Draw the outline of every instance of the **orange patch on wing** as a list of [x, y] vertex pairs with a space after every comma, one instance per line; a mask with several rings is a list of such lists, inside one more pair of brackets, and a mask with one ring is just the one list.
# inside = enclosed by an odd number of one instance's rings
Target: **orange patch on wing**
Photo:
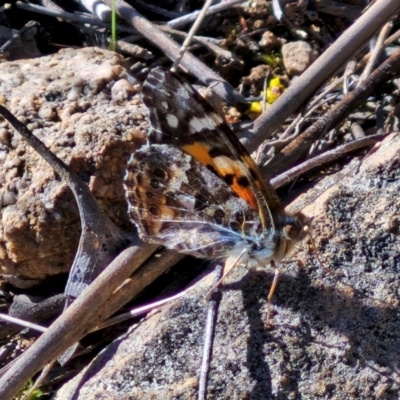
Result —
[[233, 176], [233, 180], [230, 186], [234, 192], [238, 194], [242, 198], [253, 208], [257, 211], [257, 203], [256, 198], [249, 181], [249, 186], [244, 186], [239, 183], [240, 178], [244, 177], [242, 168], [239, 162], [231, 159], [225, 156], [219, 156], [214, 159], [213, 165], [219, 175], [223, 178], [230, 175]]
[[235, 179], [233, 184], [231, 186], [232, 190], [235, 192], [249, 204], [252, 208], [256, 210], [258, 209], [256, 199], [253, 192], [250, 187], [244, 187], [238, 184]]
[[184, 151], [193, 157], [201, 163], [206, 166], [209, 165], [214, 165], [213, 159], [210, 157], [209, 152], [209, 148], [198, 142], [188, 145], [186, 145], [182, 146], [182, 150]]
[[232, 159], [226, 156], [220, 156], [212, 158], [209, 153], [209, 148], [202, 143], [196, 141], [195, 143], [182, 146], [182, 150], [189, 154], [205, 166], [212, 166], [221, 178], [222, 180], [229, 175], [233, 177], [232, 183], [230, 185], [231, 189], [249, 204], [253, 209], [258, 210], [257, 200], [251, 186], [242, 186], [238, 181], [243, 175], [243, 170], [239, 162]]

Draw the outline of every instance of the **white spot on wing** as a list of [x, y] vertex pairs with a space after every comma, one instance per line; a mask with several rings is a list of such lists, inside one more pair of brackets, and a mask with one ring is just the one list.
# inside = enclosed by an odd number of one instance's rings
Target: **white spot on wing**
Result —
[[162, 107], [166, 109], [169, 109], [168, 103], [166, 101], [162, 101], [161, 104]]
[[177, 128], [179, 123], [178, 119], [175, 115], [171, 114], [167, 114], [166, 117], [168, 125], [173, 128]]
[[189, 127], [193, 129], [195, 132], [199, 132], [203, 130], [203, 129], [207, 129], [211, 130], [215, 129], [218, 125], [213, 119], [205, 117], [200, 118], [194, 117], [190, 120], [189, 125]]

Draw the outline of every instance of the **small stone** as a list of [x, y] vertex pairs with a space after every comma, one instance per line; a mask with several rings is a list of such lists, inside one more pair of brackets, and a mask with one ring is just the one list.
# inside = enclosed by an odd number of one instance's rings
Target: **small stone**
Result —
[[7, 129], [3, 128], [0, 128], [0, 143], [8, 146], [10, 143], [10, 133]]
[[122, 101], [127, 99], [136, 93], [133, 86], [125, 79], [120, 79], [113, 85], [111, 90], [112, 98], [115, 101]]
[[17, 201], [15, 196], [12, 192], [6, 191], [3, 194], [3, 205], [5, 206], [14, 205], [16, 202]]
[[16, 189], [16, 190], [20, 191], [19, 190], [27, 188], [27, 182], [23, 179], [21, 179], [17, 181], [15, 185]]
[[288, 74], [292, 76], [299, 75], [305, 71], [311, 64], [315, 58], [314, 52], [309, 44], [303, 41], [298, 41], [285, 44], [282, 49], [283, 62]]
[[44, 119], [50, 121], [55, 119], [56, 115], [56, 114], [52, 108], [50, 107], [43, 107], [39, 110], [38, 114], [41, 119]]

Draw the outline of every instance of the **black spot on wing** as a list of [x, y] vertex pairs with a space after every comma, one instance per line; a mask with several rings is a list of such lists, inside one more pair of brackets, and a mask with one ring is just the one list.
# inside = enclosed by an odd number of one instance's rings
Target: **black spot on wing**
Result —
[[217, 209], [214, 213], [213, 217], [216, 223], [218, 224], [222, 224], [225, 217], [225, 212], [221, 209]]
[[223, 176], [223, 180], [229, 185], [232, 185], [234, 180], [234, 174], [227, 174]]
[[154, 189], [158, 189], [160, 186], [160, 182], [156, 179], [150, 179], [150, 186]]
[[167, 177], [167, 173], [162, 169], [158, 167], [155, 167], [152, 171], [155, 177], [161, 180], [165, 180]]
[[149, 212], [154, 216], [158, 216], [160, 215], [160, 211], [159, 208], [153, 205], [152, 205], [148, 207]]
[[239, 185], [243, 187], [248, 187], [250, 186], [250, 182], [248, 178], [246, 176], [242, 176], [237, 179], [238, 186]]
[[241, 224], [236, 221], [231, 221], [229, 224], [230, 229], [235, 232], [240, 232], [241, 228]]
[[215, 158], [219, 157], [225, 154], [223, 152], [220, 148], [214, 147], [209, 150], [209, 153], [210, 157]]
[[208, 202], [209, 196], [209, 192], [203, 193], [203, 191], [201, 191], [195, 195], [195, 199], [194, 210], [199, 211], [200, 211], [208, 207], [209, 205], [209, 200]]
[[154, 193], [149, 191], [146, 192], [146, 197], [149, 199], [154, 199], [156, 197]]
[[242, 224], [244, 220], [244, 217], [242, 212], [236, 212], [235, 215], [235, 221], [236, 221], [240, 224]]

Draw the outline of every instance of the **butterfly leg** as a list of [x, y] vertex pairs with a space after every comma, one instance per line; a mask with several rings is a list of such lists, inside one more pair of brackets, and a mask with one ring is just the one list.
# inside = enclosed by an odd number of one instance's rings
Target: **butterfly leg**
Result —
[[272, 308], [272, 302], [273, 296], [277, 287], [278, 282], [280, 273], [274, 261], [275, 260], [271, 260], [271, 265], [274, 269], [274, 277], [267, 299], [267, 317], [266, 326], [269, 326], [270, 324]]

